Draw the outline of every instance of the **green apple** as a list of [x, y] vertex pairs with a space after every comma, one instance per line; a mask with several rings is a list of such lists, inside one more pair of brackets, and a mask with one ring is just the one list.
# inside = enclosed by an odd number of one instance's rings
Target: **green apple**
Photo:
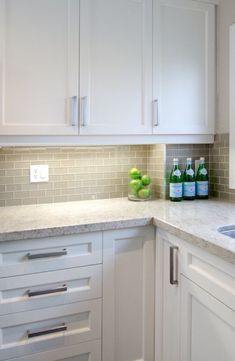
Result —
[[132, 179], [140, 179], [141, 177], [141, 173], [137, 168], [133, 168], [129, 170], [129, 177]]
[[143, 184], [141, 180], [139, 179], [134, 179], [130, 181], [129, 184], [130, 188], [134, 191], [137, 192], [143, 188]]
[[141, 179], [141, 180], [144, 186], [145, 185], [146, 186], [150, 184], [151, 183], [151, 179], [150, 176], [147, 175], [143, 175]]
[[140, 190], [139, 189], [138, 194], [139, 198], [143, 199], [147, 199], [149, 198], [151, 193], [150, 194], [150, 189], [146, 188], [144, 188]]

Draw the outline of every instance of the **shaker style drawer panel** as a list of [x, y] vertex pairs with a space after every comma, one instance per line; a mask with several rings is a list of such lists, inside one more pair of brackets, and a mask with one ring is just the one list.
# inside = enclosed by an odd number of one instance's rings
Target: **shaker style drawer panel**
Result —
[[1, 334], [0, 343], [0, 360], [3, 361], [15, 357], [25, 357], [28, 355], [49, 350], [58, 349], [74, 345], [80, 343], [101, 338], [101, 300], [94, 300], [81, 302], [45, 309], [40, 309], [36, 312], [32, 311], [17, 313], [0, 317], [0, 330]]
[[39, 273], [15, 277], [9, 277], [0, 279], [0, 315], [17, 312], [28, 311], [30, 310], [51, 307], [63, 304], [69, 303], [101, 297], [102, 271], [102, 265], [95, 265], [90, 266]]
[[61, 349], [57, 349], [38, 353], [33, 355], [25, 356], [18, 358], [11, 359], [11, 361], [69, 361], [101, 361], [101, 340], [96, 340], [94, 341], [86, 342], [76, 345], [69, 347], [65, 347]]
[[235, 310], [235, 274], [234, 265], [225, 262], [221, 259], [202, 250], [198, 248], [191, 246], [187, 246], [182, 248], [183, 261], [182, 268], [182, 273], [188, 278], [197, 284], [229, 307]]
[[65, 347], [61, 349], [42, 352], [32, 355], [11, 359], [11, 361], [69, 361], [101, 361], [101, 340], [96, 340], [94, 341], [85, 342], [69, 347]]
[[0, 273], [1, 277], [11, 277], [11, 276], [55, 270], [88, 265], [97, 264], [102, 262], [102, 232], [93, 232], [95, 233], [78, 234], [66, 236], [42, 238], [38, 239], [7, 242], [0, 243]]

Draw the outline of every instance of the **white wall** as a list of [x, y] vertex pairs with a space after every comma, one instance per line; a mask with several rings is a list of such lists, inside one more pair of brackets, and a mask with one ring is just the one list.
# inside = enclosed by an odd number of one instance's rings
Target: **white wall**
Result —
[[227, 133], [229, 130], [229, 28], [231, 24], [235, 23], [235, 0], [220, 0], [220, 4], [218, 10], [218, 75], [218, 105], [217, 113], [218, 111], [216, 129], [217, 133]]

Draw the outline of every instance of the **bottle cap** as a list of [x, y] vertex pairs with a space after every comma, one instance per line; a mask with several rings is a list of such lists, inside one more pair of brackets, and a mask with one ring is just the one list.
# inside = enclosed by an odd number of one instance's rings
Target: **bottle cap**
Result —
[[192, 162], [192, 158], [187, 158], [187, 162]]
[[178, 162], [178, 158], [174, 158], [173, 161], [174, 162]]
[[205, 158], [204, 157], [200, 157], [200, 164], [206, 163], [205, 162]]

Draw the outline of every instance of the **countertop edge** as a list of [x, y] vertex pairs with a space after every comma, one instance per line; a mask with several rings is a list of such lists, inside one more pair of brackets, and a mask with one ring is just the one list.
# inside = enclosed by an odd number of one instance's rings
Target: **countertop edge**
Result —
[[104, 221], [105, 222], [90, 223], [78, 225], [70, 225], [68, 226], [64, 225], [57, 227], [40, 228], [36, 229], [10, 232], [0, 234], [0, 242], [13, 241], [23, 240], [34, 239], [45, 237], [54, 237], [58, 236], [69, 235], [78, 233], [95, 232], [100, 231], [120, 229], [134, 227], [152, 225], [153, 223], [153, 217], [147, 217], [145, 218], [140, 218], [120, 220]]
[[178, 238], [183, 240], [192, 245], [200, 248], [215, 256], [220, 258], [227, 262], [231, 263], [235, 265], [235, 256], [234, 252], [231, 251], [213, 243], [204, 238], [194, 235], [191, 233], [181, 229], [178, 227], [170, 224], [155, 217], [153, 219], [153, 224], [157, 227], [161, 228]]

